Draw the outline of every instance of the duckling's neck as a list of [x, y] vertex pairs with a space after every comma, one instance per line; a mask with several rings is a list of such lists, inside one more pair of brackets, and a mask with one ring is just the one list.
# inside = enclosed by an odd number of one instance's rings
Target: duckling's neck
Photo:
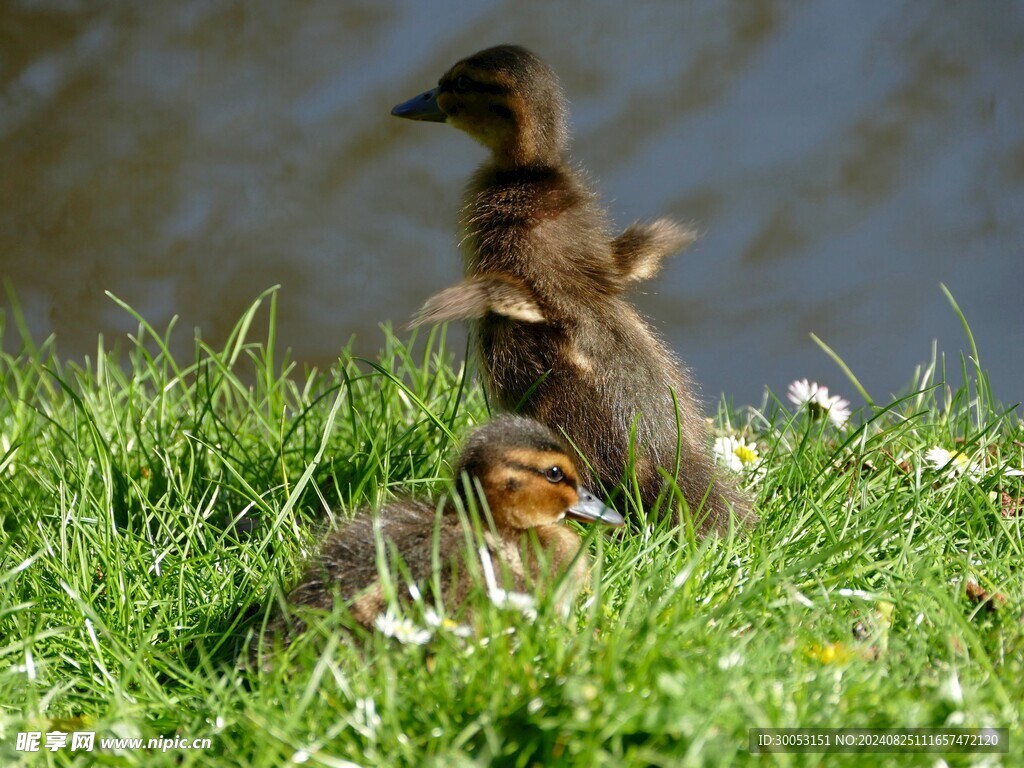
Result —
[[[462, 225], [467, 236], [464, 250], [468, 271], [472, 273], [495, 271], [518, 275], [525, 271], [535, 271], [540, 265], [537, 260], [524, 259], [522, 255], [523, 241], [529, 230], [543, 222], [557, 219], [570, 209], [577, 207], [589, 199], [588, 192], [569, 166], [538, 166], [504, 169], [489, 161], [479, 168], [470, 182], [462, 211]], [[557, 258], [563, 249], [553, 248], [546, 253], [546, 259]]]
[[570, 168], [564, 164], [520, 166], [505, 169], [492, 161], [481, 166], [474, 175], [469, 186], [465, 214], [475, 225], [473, 229], [500, 227], [519, 221], [537, 221], [556, 218], [566, 210], [582, 202], [588, 195]]
[[492, 151], [492, 161], [495, 168], [502, 171], [524, 171], [547, 168], [557, 168], [566, 165], [565, 149], [561, 142], [545, 134], [538, 135], [529, 131], [519, 131], [494, 143], [484, 142]]
[[550, 559], [550, 566], [555, 569], [560, 570], [577, 556], [580, 550], [581, 542], [578, 535], [562, 523], [558, 523], [529, 529], [536, 536], [542, 550]]

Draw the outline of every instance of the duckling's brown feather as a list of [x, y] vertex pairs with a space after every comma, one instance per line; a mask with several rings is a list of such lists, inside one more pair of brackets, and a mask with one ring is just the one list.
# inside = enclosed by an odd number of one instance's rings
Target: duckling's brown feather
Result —
[[664, 258], [691, 245], [696, 240], [696, 232], [667, 219], [659, 219], [652, 222], [637, 222], [630, 226], [612, 241], [612, 248], [619, 273], [624, 283], [633, 283], [648, 279], [656, 275]]
[[444, 515], [438, 518], [434, 507], [425, 503], [408, 500], [388, 505], [376, 516], [365, 514], [358, 515], [344, 527], [329, 534], [322, 545], [318, 556], [289, 597], [291, 603], [325, 610], [330, 608], [335, 598], [348, 601], [377, 585], [381, 577], [377, 546], [378, 535], [374, 529], [378, 525], [387, 558], [393, 554], [386, 550], [389, 545], [399, 546], [404, 564], [411, 580], [418, 581], [430, 576], [433, 560], [435, 528], [440, 552], [452, 551], [464, 540], [457, 516], [451, 517]]
[[490, 312], [523, 322], [543, 322], [545, 318], [529, 288], [520, 281], [505, 274], [490, 274], [471, 277], [458, 284], [436, 294], [427, 301], [415, 319], [410, 323], [410, 327], [459, 319], [478, 319]]

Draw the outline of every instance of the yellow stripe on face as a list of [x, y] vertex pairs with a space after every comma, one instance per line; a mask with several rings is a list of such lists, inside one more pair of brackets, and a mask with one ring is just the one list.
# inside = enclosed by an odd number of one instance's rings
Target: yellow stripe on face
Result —
[[525, 448], [515, 448], [501, 454], [502, 463], [514, 463], [526, 465], [539, 469], [566, 461], [568, 457], [560, 451], [541, 450]]
[[579, 483], [573, 460], [561, 451], [554, 451], [527, 449], [512, 449], [502, 454], [500, 460], [504, 466], [535, 473], [541, 473], [554, 466], [560, 467], [563, 471], [566, 480], [573, 484]]

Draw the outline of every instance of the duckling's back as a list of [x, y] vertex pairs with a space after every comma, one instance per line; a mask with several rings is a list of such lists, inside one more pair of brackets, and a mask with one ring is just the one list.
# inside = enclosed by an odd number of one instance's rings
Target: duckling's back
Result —
[[[457, 520], [444, 515], [438, 518], [435, 507], [425, 503], [409, 500], [387, 505], [375, 516], [366, 511], [328, 535], [300, 583], [289, 593], [289, 603], [328, 611], [336, 599], [348, 603], [350, 612], [359, 624], [368, 628], [387, 605], [381, 581], [381, 568], [394, 579], [398, 575], [396, 555], [400, 557], [406, 574], [414, 582], [426, 581], [431, 577], [435, 554], [441, 564], [449, 564], [466, 541]], [[394, 585], [400, 592], [404, 590], [404, 578]], [[378, 557], [379, 547], [383, 547], [383, 561]]]
[[[492, 572], [501, 580], [501, 588], [520, 591], [543, 588], [548, 568], [554, 576], [569, 564], [575, 565], [570, 581], [581, 585], [586, 573], [585, 559], [578, 558], [579, 538], [573, 531], [560, 525], [538, 530], [547, 558], [537, 561], [523, 534], [490, 530], [485, 522], [480, 527], [482, 550], [478, 548], [472, 523], [451, 508], [439, 513], [434, 505], [408, 500], [387, 505], [376, 516], [365, 511], [327, 536], [299, 584], [289, 593], [288, 602], [293, 606], [330, 610], [337, 600], [345, 603], [356, 622], [367, 629], [388, 606], [382, 580], [382, 570], [392, 581], [398, 600], [410, 598], [409, 584], [415, 584], [429, 603], [438, 596], [447, 607], [459, 606], [473, 590], [481, 588], [479, 555], [488, 556]], [[432, 595], [433, 576], [438, 576], [441, 595]]]

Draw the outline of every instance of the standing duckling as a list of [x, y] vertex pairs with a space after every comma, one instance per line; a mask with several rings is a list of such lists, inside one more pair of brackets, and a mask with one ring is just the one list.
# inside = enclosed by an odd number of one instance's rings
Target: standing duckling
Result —
[[450, 123], [490, 148], [492, 157], [473, 175], [462, 211], [467, 279], [429, 299], [413, 324], [468, 319], [489, 396], [504, 410], [521, 411], [564, 433], [590, 465], [592, 476], [610, 490], [626, 479], [633, 442], [633, 464], [644, 508], [651, 510], [663, 489], [663, 471], [675, 477], [701, 533], [727, 529], [731, 513], [748, 525], [757, 520], [745, 495], [716, 470], [707, 442], [707, 427], [686, 371], [622, 294], [629, 286], [656, 274], [664, 257], [693, 242], [694, 234], [665, 219], [633, 225], [612, 238], [605, 213], [582, 176], [566, 159], [567, 137], [565, 100], [554, 72], [522, 46], [504, 45], [483, 50], [455, 64], [433, 89], [395, 107], [391, 114], [410, 119]]
[[[382, 566], [400, 585], [407, 576], [424, 593], [429, 590], [436, 562], [440, 567], [442, 598], [448, 608], [459, 605], [473, 588], [480, 563], [470, 564], [466, 558], [479, 558], [486, 552], [490, 572], [506, 579], [505, 587], [519, 592], [541, 588], [571, 567], [567, 580], [569, 588], [583, 584], [588, 571], [585, 559], [579, 556], [581, 538], [563, 522], [567, 519], [621, 526], [624, 519], [583, 488], [574, 462], [563, 441], [543, 425], [525, 417], [504, 415], [473, 432], [458, 459], [456, 478], [468, 477], [468, 488], [478, 484], [486, 503], [480, 512], [485, 550], [478, 550], [452, 502], [438, 516], [436, 504], [403, 499], [383, 507], [376, 517], [367, 510], [328, 536], [301, 581], [288, 596], [289, 605], [329, 610], [336, 599], [346, 602], [353, 619], [368, 630], [387, 607], [378, 558], [380, 540], [392, 567]], [[467, 485], [455, 482], [464, 509], [472, 509], [465, 496]], [[283, 616], [270, 629], [271, 636], [284, 629]], [[399, 555], [404, 568], [394, 568], [393, 555]]]

